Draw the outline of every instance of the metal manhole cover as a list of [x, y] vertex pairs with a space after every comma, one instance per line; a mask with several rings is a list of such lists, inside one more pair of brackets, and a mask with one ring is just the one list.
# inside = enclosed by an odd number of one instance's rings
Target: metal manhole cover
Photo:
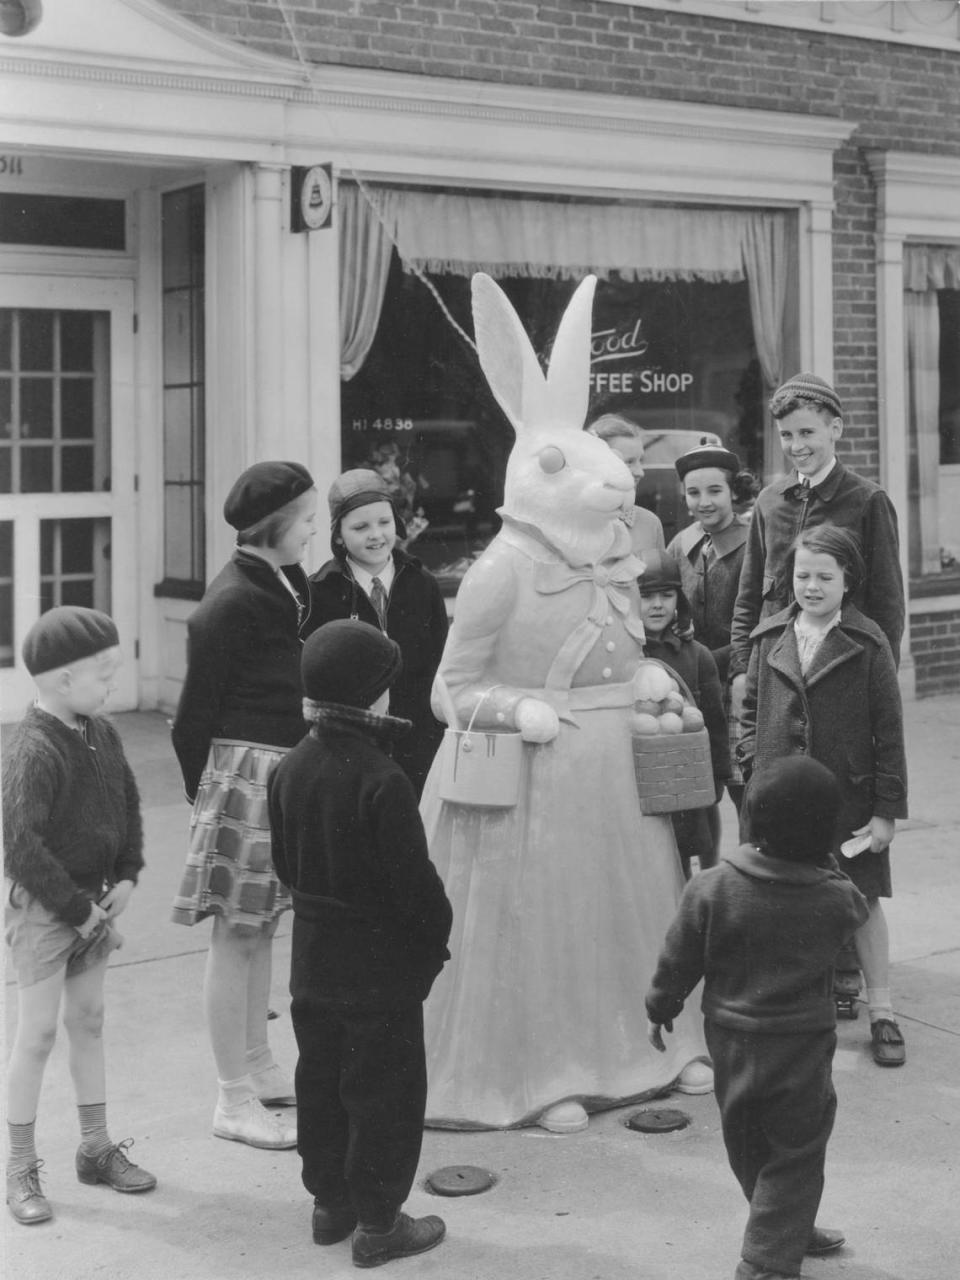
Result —
[[448, 1196], [460, 1196], [477, 1194], [489, 1189], [495, 1182], [494, 1175], [482, 1167], [464, 1165], [442, 1167], [430, 1174], [426, 1180], [427, 1188], [439, 1195]]
[[626, 1121], [626, 1127], [635, 1131], [653, 1133], [676, 1131], [687, 1127], [691, 1122], [691, 1117], [686, 1113], [676, 1109], [663, 1108], [642, 1110], [633, 1113]]

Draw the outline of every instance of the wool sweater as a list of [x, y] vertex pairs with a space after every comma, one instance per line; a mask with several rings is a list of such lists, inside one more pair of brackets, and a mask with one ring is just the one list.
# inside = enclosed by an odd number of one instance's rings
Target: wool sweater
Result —
[[303, 991], [335, 1003], [382, 1006], [398, 999], [424, 999], [449, 954], [446, 945], [453, 917], [440, 878], [431, 861], [412, 783], [384, 749], [404, 721], [336, 707], [278, 764], [267, 785], [274, 866], [279, 880], [291, 890], [295, 914], [292, 947], [291, 992]]
[[890, 645], [895, 665], [899, 662], [899, 649], [905, 622], [905, 600], [899, 556], [899, 539], [896, 512], [887, 494], [877, 484], [854, 473], [838, 462], [826, 478], [811, 490], [802, 489], [795, 474], [780, 477], [760, 492], [750, 523], [732, 623], [730, 677], [747, 671], [751, 633], [760, 621], [788, 606], [792, 598], [792, 584], [785, 579], [785, 566], [791, 545], [802, 529], [828, 523], [845, 528], [858, 537], [867, 567], [863, 583], [853, 597], [853, 603], [881, 628]]
[[181, 768], [187, 796], [193, 802], [214, 737], [277, 747], [291, 747], [305, 734], [300, 673], [301, 631], [309, 612], [309, 585], [301, 565], [284, 566], [282, 571], [302, 602], [300, 607], [271, 565], [255, 554], [240, 548], [207, 588], [204, 597], [188, 621], [187, 671], [173, 726], [172, 740]]
[[848, 878], [834, 869], [770, 857], [752, 845], [743, 845], [715, 867], [702, 872], [686, 884], [674, 922], [670, 925], [646, 1000], [649, 1020], [661, 1024], [676, 1018], [693, 988], [703, 978], [702, 1012], [706, 1019], [735, 1031], [765, 1034], [798, 1034], [831, 1029], [837, 1024], [833, 991], [833, 965], [838, 951], [868, 917], [866, 901]]
[[[419, 797], [445, 728], [434, 716], [430, 704], [431, 687], [444, 649], [448, 628], [446, 606], [436, 579], [416, 558], [397, 548], [393, 554], [395, 574], [387, 601], [386, 632], [400, 647], [404, 667], [390, 691], [390, 713], [396, 717], [411, 720], [413, 730], [395, 743], [392, 757], [405, 770]], [[304, 629], [304, 639], [321, 625], [334, 619], [357, 618], [378, 627], [379, 622], [369, 597], [353, 578], [342, 554], [328, 561], [310, 578], [311, 612]]]
[[105, 718], [96, 716], [85, 719], [86, 737], [34, 705], [18, 725], [3, 760], [2, 789], [6, 875], [60, 919], [73, 926], [83, 925], [90, 913], [90, 903], [122, 879], [136, 882], [143, 863], [143, 834], [138, 789], [115, 728]]

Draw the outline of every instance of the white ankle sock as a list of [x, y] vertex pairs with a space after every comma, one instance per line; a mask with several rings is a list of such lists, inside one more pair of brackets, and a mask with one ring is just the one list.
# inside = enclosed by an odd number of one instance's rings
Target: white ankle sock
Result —
[[866, 994], [869, 1016], [872, 1023], [880, 1018], [894, 1019], [890, 988], [868, 988]]
[[250, 1099], [256, 1097], [256, 1090], [249, 1074], [233, 1080], [219, 1080], [219, 1106], [228, 1109], [242, 1105]]
[[248, 1072], [252, 1075], [259, 1074], [270, 1069], [275, 1063], [272, 1051], [267, 1041], [252, 1049], [248, 1049], [246, 1053], [246, 1063]]

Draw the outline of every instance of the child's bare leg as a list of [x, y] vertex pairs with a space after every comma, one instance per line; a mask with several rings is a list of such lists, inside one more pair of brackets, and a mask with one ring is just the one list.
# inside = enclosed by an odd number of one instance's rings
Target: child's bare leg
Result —
[[854, 940], [863, 975], [872, 1030], [874, 1059], [881, 1065], [897, 1066], [905, 1062], [905, 1051], [902, 1036], [894, 1020], [889, 977], [889, 934], [886, 920], [879, 898], [868, 899], [869, 916], [856, 933]]
[[856, 932], [855, 944], [867, 989], [876, 988], [889, 989], [889, 934], [886, 920], [879, 898], [868, 899], [869, 916]]
[[207, 1023], [219, 1076], [219, 1096], [214, 1118], [214, 1133], [219, 1136], [266, 1148], [288, 1148], [296, 1145], [296, 1127], [275, 1118], [261, 1106], [256, 1085], [251, 1075], [247, 1057], [251, 999], [262, 1028], [261, 1035], [264, 1042], [267, 1010], [266, 996], [269, 989], [269, 949], [273, 937], [262, 930], [230, 927], [220, 916], [215, 916], [205, 978], [204, 991]]
[[18, 1010], [16, 1032], [7, 1070], [7, 1122], [14, 1125], [32, 1124], [35, 1120], [44, 1071], [56, 1037], [57, 1021], [65, 977], [65, 969], [28, 987], [18, 989]]
[[[234, 1081], [247, 1075], [246, 1053], [248, 1045], [248, 1014], [254, 957], [261, 944], [260, 933], [253, 929], [232, 927], [218, 914], [214, 919], [205, 973], [204, 992], [206, 1019], [219, 1077], [223, 1081]], [[262, 1016], [266, 1022], [266, 1007]]]
[[103, 1035], [104, 1010], [103, 991], [107, 960], [106, 955], [99, 964], [67, 978], [64, 983], [64, 1024], [69, 1040], [69, 1065], [78, 1107], [105, 1104], [106, 1092]]
[[275, 919], [265, 926], [251, 960], [248, 990], [246, 1068], [252, 1078], [257, 1095], [264, 1103], [276, 1105], [293, 1105], [296, 1100], [292, 1082], [275, 1062], [267, 1037], [269, 999], [272, 975], [272, 944], [278, 923]]
[[25, 1226], [49, 1221], [53, 1212], [41, 1189], [35, 1139], [35, 1123], [44, 1070], [56, 1037], [56, 1027], [66, 970], [62, 969], [46, 979], [18, 990], [18, 1011], [16, 1032], [7, 1070], [7, 1112], [9, 1147], [6, 1176], [6, 1200], [12, 1216]]

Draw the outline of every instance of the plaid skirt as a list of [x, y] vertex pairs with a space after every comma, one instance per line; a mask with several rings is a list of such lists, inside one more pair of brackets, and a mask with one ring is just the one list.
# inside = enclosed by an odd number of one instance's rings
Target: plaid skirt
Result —
[[286, 752], [285, 748], [266, 747], [244, 742], [213, 739], [191, 817], [188, 853], [179, 889], [173, 901], [172, 921], [190, 926], [211, 915], [220, 914], [232, 925], [259, 927], [291, 907], [290, 896], [275, 875], [272, 861], [266, 786], [269, 773]]

